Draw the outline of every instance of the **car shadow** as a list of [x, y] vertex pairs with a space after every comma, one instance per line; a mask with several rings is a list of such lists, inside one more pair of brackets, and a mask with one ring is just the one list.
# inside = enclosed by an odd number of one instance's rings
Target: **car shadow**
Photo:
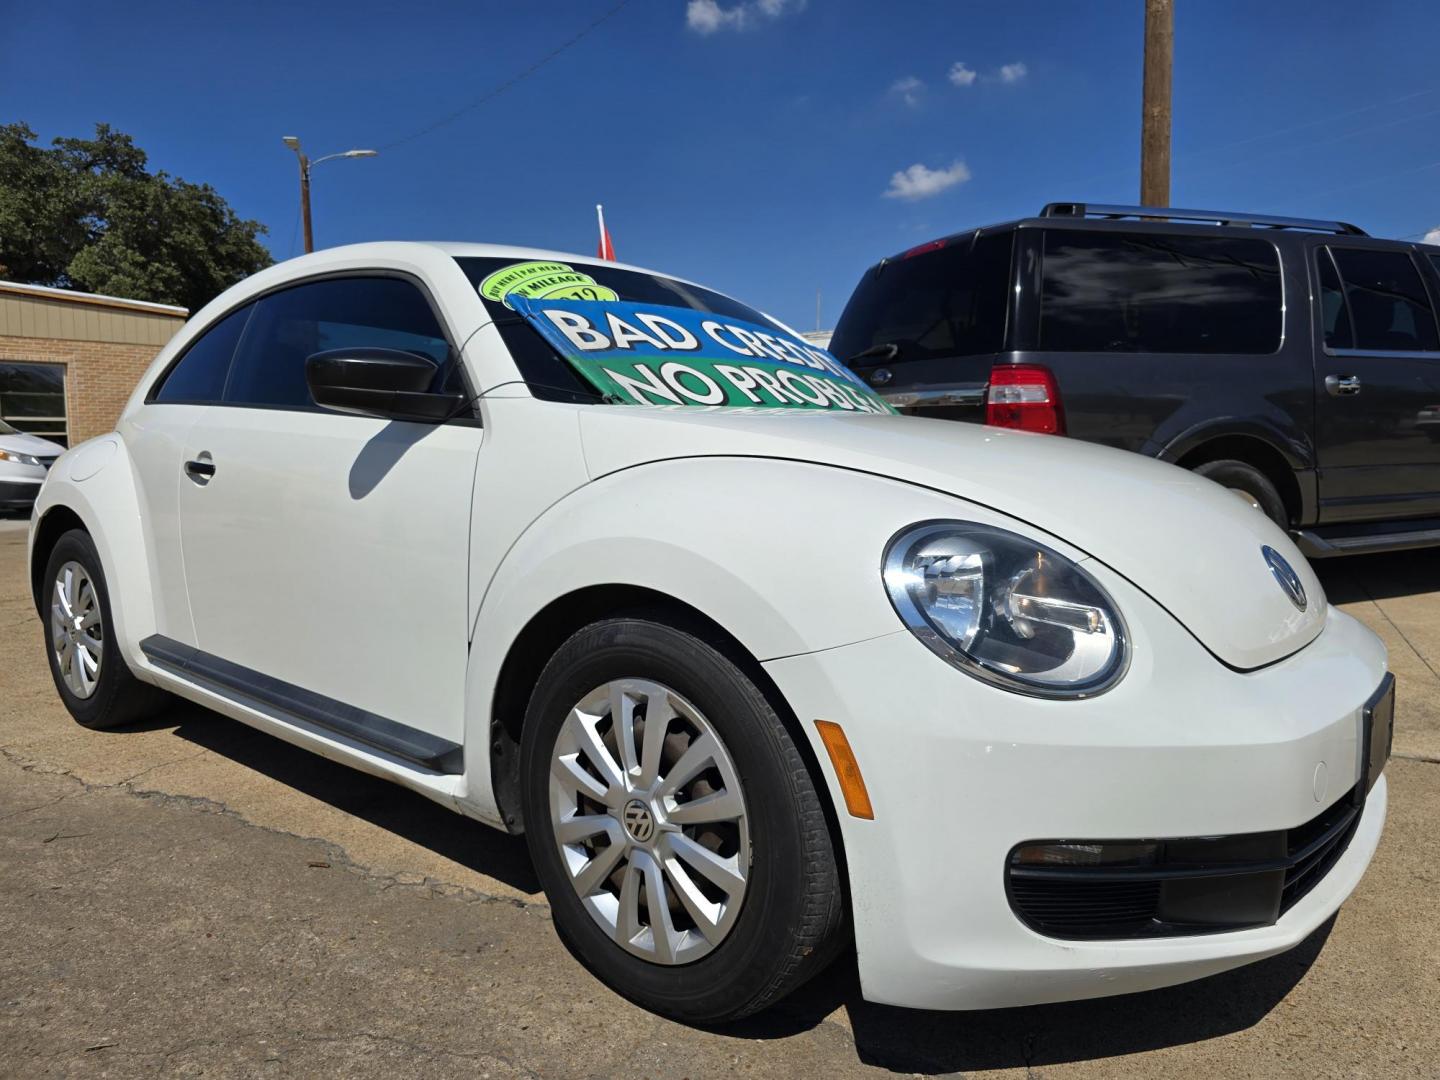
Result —
[[1337, 604], [1379, 600], [1428, 593], [1440, 593], [1440, 551], [1430, 549], [1350, 556], [1312, 561], [1312, 565], [1325, 588], [1328, 599]]
[[348, 479], [349, 492], [352, 499], [359, 500], [369, 495], [389, 473], [411, 447], [434, 430], [433, 426], [395, 421], [390, 421], [367, 441], [352, 464]]
[[127, 730], [173, 729], [174, 735], [388, 831], [419, 846], [526, 893], [541, 892], [523, 837], [513, 836], [467, 818], [399, 785], [373, 777], [193, 704], [180, 702], [164, 712]]
[[783, 1038], [818, 1026], [839, 1009], [846, 1012], [859, 1061], [899, 1073], [932, 1075], [1009, 1068], [1027, 1068], [1103, 1059], [1208, 1040], [1251, 1028], [1273, 1010], [1305, 975], [1322, 950], [1335, 922], [1333, 916], [1292, 951], [1245, 967], [1175, 987], [1087, 1001], [969, 1012], [911, 1010], [872, 1004], [862, 1001], [853, 952], [796, 994], [761, 1015], [718, 1030], [730, 1036], [751, 1039]]
[[[859, 1062], [899, 1073], [930, 1075], [1008, 1068], [1026, 1068], [1103, 1059], [1208, 1040], [1249, 1029], [1271, 1012], [1303, 978], [1318, 957], [1334, 925], [1333, 917], [1293, 950], [1255, 964], [1176, 987], [1096, 1000], [974, 1012], [915, 1011], [863, 1001], [853, 948], [799, 991], [753, 1018], [713, 1028], [717, 1035], [748, 1041], [783, 1039], [827, 1026], [833, 1030], [846, 1025], [832, 1017], [843, 1011]], [[476, 823], [399, 786], [356, 771], [187, 702], [127, 730], [171, 730], [173, 734], [465, 866], [528, 893], [540, 892], [524, 841]]]

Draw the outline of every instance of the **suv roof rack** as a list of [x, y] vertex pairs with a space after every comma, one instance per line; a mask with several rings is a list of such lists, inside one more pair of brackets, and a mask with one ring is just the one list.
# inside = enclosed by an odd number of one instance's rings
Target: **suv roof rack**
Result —
[[1291, 229], [1348, 235], [1367, 236], [1364, 230], [1347, 222], [1218, 211], [1104, 204], [1068, 203], [1048, 203], [1040, 212], [1040, 217], [1094, 217], [1114, 219], [1134, 218], [1139, 219], [1207, 222], [1227, 226]]

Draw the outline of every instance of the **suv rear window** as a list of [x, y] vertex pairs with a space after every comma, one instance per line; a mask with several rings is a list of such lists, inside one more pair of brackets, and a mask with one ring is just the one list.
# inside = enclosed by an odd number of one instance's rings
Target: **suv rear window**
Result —
[[876, 345], [895, 344], [899, 350], [894, 359], [906, 361], [997, 353], [1004, 345], [1013, 230], [962, 239], [915, 255], [882, 262], [866, 274], [847, 305], [832, 338], [829, 350], [843, 362]]
[[1162, 234], [1045, 230], [1038, 347], [1052, 351], [1239, 354], [1270, 354], [1280, 347], [1283, 311], [1279, 259], [1275, 246], [1259, 239]]

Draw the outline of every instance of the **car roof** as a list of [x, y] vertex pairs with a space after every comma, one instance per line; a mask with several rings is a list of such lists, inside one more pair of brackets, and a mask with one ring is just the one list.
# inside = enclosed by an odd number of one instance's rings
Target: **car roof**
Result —
[[191, 316], [190, 325], [198, 326], [209, 325], [220, 315], [262, 294], [301, 279], [330, 273], [363, 270], [369, 262], [412, 261], [418, 256], [441, 254], [447, 257], [485, 257], [526, 261], [556, 261], [613, 267], [618, 269], [662, 276], [681, 283], [720, 293], [716, 288], [664, 271], [573, 253], [513, 245], [431, 240], [427, 241], [374, 241], [330, 247], [273, 264], [247, 277], [224, 291]]
[[1328, 236], [1409, 247], [1410, 241], [1373, 236], [1346, 222], [1285, 217], [1234, 211], [1198, 211], [1164, 207], [1148, 207], [1076, 203], [1050, 203], [1038, 214], [965, 229], [937, 237], [880, 260], [876, 264], [894, 261], [909, 255], [950, 246], [981, 234], [1032, 228], [1138, 232], [1175, 232], [1275, 238], [1281, 235]]
[[336, 246], [280, 263], [269, 269], [292, 268], [309, 273], [319, 272], [328, 264], [352, 264], [357, 258], [399, 256], [421, 249], [431, 249], [452, 257], [482, 257], [531, 261], [553, 261], [601, 264], [618, 269], [658, 275], [714, 291], [710, 286], [688, 280], [670, 272], [577, 253], [513, 245], [460, 241], [427, 240], [423, 241], [378, 241]]

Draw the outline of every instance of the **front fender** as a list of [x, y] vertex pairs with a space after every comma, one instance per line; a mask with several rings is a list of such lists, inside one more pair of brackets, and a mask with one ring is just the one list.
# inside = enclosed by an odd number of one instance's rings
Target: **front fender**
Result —
[[[467, 676], [466, 747], [488, 747], [498, 677], [512, 643], [535, 616], [554, 601], [588, 587], [617, 584], [647, 588], [680, 601], [714, 620], [761, 662], [823, 650], [895, 632], [902, 628], [881, 583], [881, 558], [888, 540], [903, 526], [927, 519], [953, 517], [1015, 527], [999, 514], [928, 489], [841, 468], [775, 459], [711, 457], [660, 461], [611, 473], [569, 494], [532, 522], [501, 563], [481, 601]], [[467, 767], [470, 797], [485, 817], [494, 811], [489, 769]]]
[[129, 667], [141, 678], [148, 667], [136, 644], [156, 630], [153, 587], [134, 468], [121, 436], [112, 433], [91, 439], [65, 452], [55, 461], [36, 501], [28, 543], [30, 580], [34, 582], [37, 538], [43, 533], [47, 516], [61, 506], [76, 515], [89, 533], [98, 553], [109, 594], [113, 634]]

